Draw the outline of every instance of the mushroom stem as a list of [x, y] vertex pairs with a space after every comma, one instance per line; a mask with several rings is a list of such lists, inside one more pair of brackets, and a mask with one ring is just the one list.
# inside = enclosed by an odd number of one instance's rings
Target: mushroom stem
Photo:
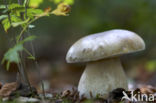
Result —
[[89, 62], [86, 67], [81, 77], [79, 84], [78, 89], [80, 93], [80, 95], [83, 95], [87, 97], [87, 98], [91, 98], [91, 93], [93, 97], [96, 97], [98, 93], [99, 94], [103, 96], [105, 98], [107, 97], [109, 92], [113, 90], [113, 89], [120, 88], [128, 89], [127, 80], [124, 72], [119, 58], [109, 58], [111, 59], [106, 59], [94, 62]]

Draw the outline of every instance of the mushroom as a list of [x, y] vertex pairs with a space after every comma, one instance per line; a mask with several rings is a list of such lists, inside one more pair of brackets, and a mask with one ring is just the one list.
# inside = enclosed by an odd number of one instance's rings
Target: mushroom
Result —
[[130, 53], [143, 50], [145, 49], [145, 44], [142, 38], [135, 33], [127, 30], [117, 29], [113, 29], [115, 30], [111, 30], [103, 32], [90, 35], [82, 38], [72, 45], [68, 52], [66, 56], [66, 61], [69, 63], [75, 63], [86, 62], [86, 67], [83, 73], [79, 82], [78, 89], [80, 95], [83, 95], [88, 98], [91, 98], [91, 92], [93, 97], [96, 97], [98, 93], [99, 94], [104, 97], [106, 98], [107, 97], [109, 92], [117, 88], [123, 88], [127, 90], [128, 89], [128, 85], [126, 76], [123, 70], [123, 68], [121, 64], [120, 57], [121, 55]]

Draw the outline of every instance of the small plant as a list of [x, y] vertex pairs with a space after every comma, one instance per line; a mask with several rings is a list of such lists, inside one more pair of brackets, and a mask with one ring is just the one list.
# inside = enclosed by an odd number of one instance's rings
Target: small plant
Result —
[[[57, 4], [57, 8], [53, 10], [49, 7], [44, 10], [36, 8], [44, 1], [42, 0], [23, 0], [11, 1], [3, 0], [3, 3], [0, 4], [0, 11], [2, 11], [2, 13], [0, 16], [0, 20], [4, 28], [4, 30], [7, 34], [9, 31], [9, 29], [15, 28], [19, 28], [17, 29], [21, 31], [13, 37], [14, 41], [13, 40], [14, 45], [8, 49], [9, 50], [5, 53], [1, 63], [3, 64], [6, 63], [6, 69], [9, 70], [10, 64], [11, 63], [13, 62], [17, 64], [18, 66], [18, 72], [19, 72], [22, 83], [28, 85], [31, 89], [31, 86], [26, 73], [26, 69], [24, 60], [25, 60], [23, 53], [25, 53], [28, 55], [27, 58], [32, 60], [37, 64], [36, 58], [35, 57], [35, 53], [32, 42], [36, 37], [35, 35], [31, 35], [30, 30], [36, 26], [31, 24], [40, 18], [52, 15], [63, 16], [67, 16], [70, 10], [70, 8], [69, 4], [73, 4], [73, 0], [56, 0], [52, 1], [56, 4]], [[31, 50], [32, 51], [30, 51], [23, 45], [28, 42], [30, 42]], [[42, 89], [44, 90], [43, 83], [42, 85]], [[13, 38], [9, 38], [10, 40]]]

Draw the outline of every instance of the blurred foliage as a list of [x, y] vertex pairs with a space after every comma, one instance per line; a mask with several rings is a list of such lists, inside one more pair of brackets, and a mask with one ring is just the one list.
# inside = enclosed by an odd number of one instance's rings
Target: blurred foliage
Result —
[[[72, 8], [72, 12], [70, 16], [67, 18], [55, 18], [55, 21], [52, 22], [48, 25], [52, 25], [55, 29], [51, 30], [47, 30], [47, 34], [49, 34], [53, 31], [54, 33], [52, 34], [57, 35], [61, 34], [61, 30], [59, 34], [58, 34], [54, 32], [58, 32], [60, 27], [67, 33], [68, 28], [76, 30], [75, 32], [79, 30], [80, 30], [80, 33], [76, 33], [82, 35], [86, 35], [89, 33], [93, 33], [102, 31], [115, 28], [119, 28], [128, 29], [136, 32], [142, 36], [147, 37], [151, 37], [155, 33], [155, 29], [156, 23], [152, 21], [155, 20], [156, 13], [155, 12], [155, 6], [156, 4], [154, 0], [143, 0], [139, 1], [133, 0], [115, 0], [117, 1], [111, 0], [86, 0], [84, 1], [80, 0], [76, 0], [75, 3]], [[41, 29], [42, 27], [47, 28], [44, 26], [49, 21], [54, 17], [52, 17], [48, 18], [50, 19], [44, 20], [44, 25], [42, 25], [41, 24]], [[48, 0], [47, 3], [43, 3], [40, 7], [45, 7], [49, 5], [49, 4]], [[86, 32], [86, 34], [81, 34], [81, 32]], [[73, 35], [72, 33], [68, 33], [69, 35]]]
[[27, 52], [27, 51], [24, 47], [23, 44], [26, 42], [34, 40], [36, 37], [34, 36], [30, 36], [28, 37], [23, 40], [19, 42], [12, 48], [11, 48], [6, 52], [2, 61], [2, 65], [4, 62], [5, 61], [7, 61], [7, 69], [8, 71], [11, 62], [18, 63], [22, 60], [20, 60], [19, 52], [23, 50], [26, 50], [26, 51], [28, 54], [30, 59], [31, 58], [35, 58], [30, 54], [32, 53]]
[[66, 3], [70, 5], [74, 3], [74, 0], [50, 0], [57, 4], [62, 2]]
[[[35, 8], [39, 7], [40, 4], [43, 3], [43, 0], [30, 0], [29, 5], [31, 7]], [[69, 5], [72, 5], [74, 2], [74, 0], [51, 0], [49, 1], [56, 3], [54, 4], [65, 3]], [[27, 0], [25, 0], [25, 1], [26, 1]]]
[[7, 31], [8, 33], [8, 28], [9, 30], [12, 26], [14, 28], [19, 26], [22, 28], [19, 34], [16, 34], [14, 38], [16, 38], [16, 40], [15, 45], [11, 48], [4, 54], [4, 59], [3, 57], [2, 63], [4, 63], [4, 61], [7, 61], [7, 69], [8, 71], [11, 62], [18, 63], [20, 63], [22, 57], [20, 57], [19, 52], [25, 50], [25, 52], [30, 56], [27, 58], [35, 60], [35, 58], [26, 48], [25, 49], [23, 44], [26, 42], [31, 41], [36, 37], [32, 36], [23, 37], [24, 33], [27, 33], [30, 28], [29, 29], [29, 25], [31, 25], [31, 23], [37, 20], [42, 17], [48, 16], [52, 14], [56, 15], [60, 16], [58, 15], [66, 16], [70, 10], [70, 6], [66, 3], [65, 2], [58, 4], [57, 8], [53, 10], [49, 7], [43, 11], [42, 9], [38, 9], [35, 7], [37, 7], [44, 1], [42, 0], [30, 0], [30, 3], [29, 0], [24, 0], [24, 2], [23, 4], [19, 2], [17, 3], [6, 3], [8, 2], [4, 0], [5, 4], [4, 2], [5, 5], [0, 5], [0, 9], [4, 10], [3, 11], [1, 16], [0, 14], [0, 19], [2, 23], [3, 27], [6, 33]]
[[148, 61], [146, 64], [146, 68], [149, 72], [153, 72], [156, 71], [156, 60], [150, 60], [152, 61]]
[[29, 5], [31, 7], [37, 8], [43, 1], [44, 0], [30, 0]]
[[[156, 49], [155, 45], [156, 32], [155, 28], [156, 28], [156, 15], [156, 0], [74, 0], [76, 1], [70, 0], [36, 0], [38, 1], [34, 3], [38, 3], [37, 8], [42, 10], [48, 7], [51, 7], [52, 9], [58, 7], [54, 3], [68, 2], [70, 4], [74, 3], [74, 5], [72, 5], [72, 10], [69, 16], [67, 17], [60, 17], [50, 16], [47, 18], [42, 18], [39, 20], [33, 23], [33, 25], [28, 25], [31, 27], [35, 27], [33, 26], [37, 25], [37, 27], [33, 28], [31, 32], [40, 36], [41, 36], [39, 41], [38, 42], [36, 41], [39, 46], [38, 54], [40, 57], [41, 53], [39, 52], [43, 52], [44, 56], [46, 54], [44, 50], [45, 49], [47, 49], [48, 54], [49, 53], [48, 57], [50, 57], [54, 58], [54, 56], [59, 52], [56, 50], [62, 50], [60, 54], [63, 52], [62, 56], [65, 56], [65, 54], [69, 46], [81, 37], [93, 33], [101, 32], [106, 30], [118, 28], [131, 30], [137, 33], [145, 40], [146, 46], [146, 50], [140, 53], [136, 54], [134, 54], [134, 57], [138, 57], [150, 61], [156, 58]], [[1, 45], [4, 40], [0, 38]], [[13, 31], [11, 32], [15, 34], [17, 30]], [[7, 16], [5, 15], [0, 18], [4, 18]], [[9, 2], [15, 1], [13, 0], [9, 0]], [[2, 35], [3, 31], [1, 30], [1, 34], [0, 35]], [[29, 10], [32, 11], [34, 10]], [[56, 48], [54, 49], [51, 48]], [[60, 49], [57, 48], [62, 48]], [[0, 49], [3, 50], [5, 49]]]

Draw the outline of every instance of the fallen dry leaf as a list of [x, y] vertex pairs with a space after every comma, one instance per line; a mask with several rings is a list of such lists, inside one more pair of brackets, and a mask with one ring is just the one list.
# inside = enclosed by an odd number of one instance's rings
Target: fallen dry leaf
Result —
[[69, 13], [71, 8], [68, 4], [64, 3], [60, 3], [55, 10], [52, 11], [52, 14], [54, 14], [58, 16], [67, 16], [67, 13]]
[[140, 88], [141, 93], [146, 94], [151, 94], [156, 92], [156, 89], [153, 87], [149, 85], [145, 86], [147, 85], [143, 86]]
[[71, 94], [71, 91], [69, 90], [65, 90], [64, 92], [63, 90], [62, 97], [65, 97]]
[[0, 90], [0, 97], [8, 97], [11, 93], [17, 89], [17, 85], [19, 85], [15, 82], [11, 82], [13, 83], [8, 83], [4, 84], [2, 88]]
[[31, 89], [28, 85], [20, 84], [19, 84], [15, 91], [12, 91], [10, 95], [11, 98], [16, 98], [18, 96], [29, 97], [33, 97], [38, 95], [37, 91], [35, 87], [31, 87]]
[[44, 12], [50, 12], [51, 11], [51, 7], [48, 7], [44, 9]]

